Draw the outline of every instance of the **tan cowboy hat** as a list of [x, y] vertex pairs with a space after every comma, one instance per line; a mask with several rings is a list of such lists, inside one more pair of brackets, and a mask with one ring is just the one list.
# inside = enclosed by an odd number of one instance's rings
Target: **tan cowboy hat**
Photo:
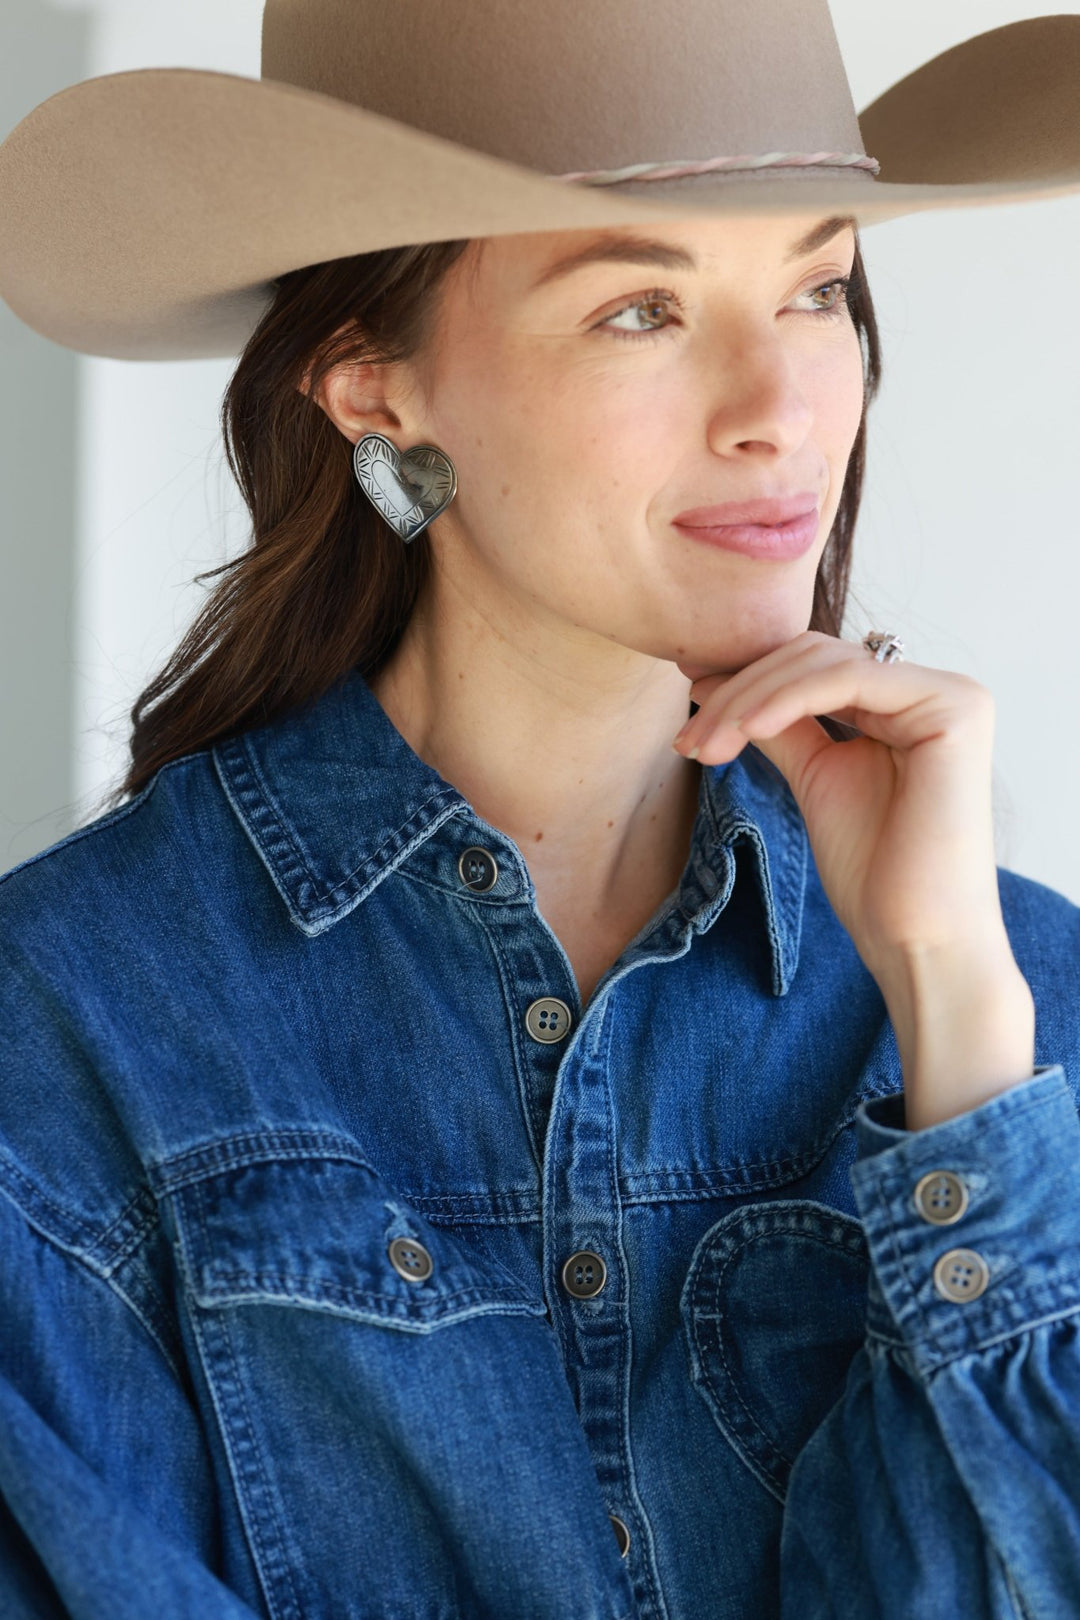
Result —
[[706, 213], [838, 211], [865, 224], [926, 209], [1031, 200], [1080, 191], [1080, 14], [1052, 14], [989, 30], [925, 62], [857, 115], [826, 0], [274, 0], [265, 0], [260, 79], [202, 70], [154, 68], [95, 77], [54, 94], [24, 118], [0, 146], [0, 296], [34, 330], [65, 347], [102, 356], [156, 360], [236, 355], [272, 296], [271, 278], [306, 264], [404, 244], [521, 232], [614, 226]]

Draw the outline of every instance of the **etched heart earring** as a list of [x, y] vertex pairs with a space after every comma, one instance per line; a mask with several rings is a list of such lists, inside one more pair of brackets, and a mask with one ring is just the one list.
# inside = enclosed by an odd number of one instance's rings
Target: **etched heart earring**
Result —
[[411, 542], [447, 507], [456, 493], [457, 482], [455, 466], [444, 453], [430, 445], [416, 446], [402, 453], [386, 436], [374, 432], [362, 436], [355, 446], [353, 460], [355, 475], [362, 489], [379, 512], [405, 543]]

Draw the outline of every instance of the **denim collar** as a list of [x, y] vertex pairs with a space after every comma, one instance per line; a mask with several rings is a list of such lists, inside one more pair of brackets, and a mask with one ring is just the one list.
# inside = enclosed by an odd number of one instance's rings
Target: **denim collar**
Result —
[[[224, 791], [295, 923], [305, 933], [314, 937], [347, 915], [452, 818], [466, 817], [471, 840], [499, 850], [499, 861], [517, 874], [520, 894], [535, 898], [521, 850], [504, 834], [483, 821], [462, 794], [416, 754], [391, 721], [364, 678], [355, 669], [317, 699], [262, 727], [218, 743], [211, 751]], [[750, 850], [772, 962], [772, 993], [786, 995], [797, 967], [809, 849], [803, 817], [782, 774], [751, 744], [733, 762], [703, 767], [700, 803], [679, 901], [686, 920], [698, 933], [711, 924], [730, 894], [733, 849], [742, 844]], [[455, 846], [461, 845], [461, 827], [452, 827]]]

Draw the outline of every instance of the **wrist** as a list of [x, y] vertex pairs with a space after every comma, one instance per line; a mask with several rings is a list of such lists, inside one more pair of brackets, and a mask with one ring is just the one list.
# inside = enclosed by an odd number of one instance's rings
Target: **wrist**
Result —
[[916, 1131], [976, 1107], [998, 1093], [1031, 1077], [1034, 1071], [1035, 1008], [1031, 990], [1014, 960], [1006, 938], [1003, 944], [958, 945], [907, 952], [878, 980], [894, 1030], [904, 1082], [906, 1126]]

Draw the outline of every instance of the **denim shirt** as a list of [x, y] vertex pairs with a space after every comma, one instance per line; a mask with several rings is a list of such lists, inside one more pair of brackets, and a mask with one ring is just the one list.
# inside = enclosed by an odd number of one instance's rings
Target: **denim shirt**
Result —
[[799, 811], [780, 773], [751, 745], [733, 763], [703, 768], [693, 843], [680, 882], [581, 1005], [569, 959], [540, 911], [522, 850], [411, 750], [358, 673], [283, 720], [165, 765], [140, 794], [0, 880], [0, 1611], [7, 1620], [235, 1620], [256, 1615], [282, 1620], [938, 1620], [1080, 1615], [1080, 909], [1052, 889], [998, 868], [1010, 945], [1037, 1001], [1036, 1069], [978, 1107], [920, 1131], [906, 1131], [897, 1048], [881, 995], [824, 895]]

